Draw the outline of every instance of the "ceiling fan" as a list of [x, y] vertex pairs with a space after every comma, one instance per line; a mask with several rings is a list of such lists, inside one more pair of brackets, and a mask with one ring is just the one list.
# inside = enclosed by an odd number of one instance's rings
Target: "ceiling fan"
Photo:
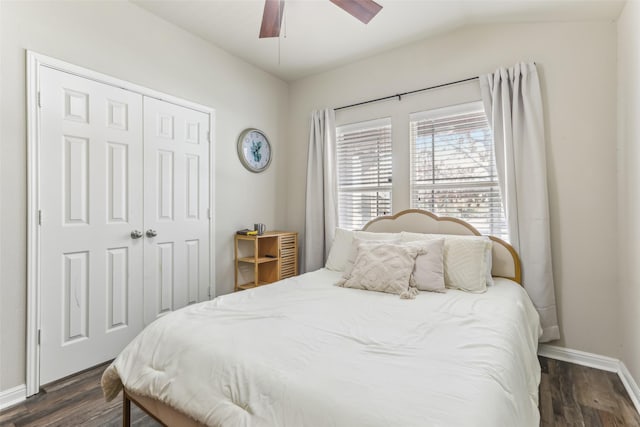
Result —
[[[264, 38], [279, 37], [281, 26], [285, 0], [265, 0], [265, 4], [259, 38]], [[372, 0], [328, 0], [330, 1], [365, 24], [367, 24], [383, 7]]]

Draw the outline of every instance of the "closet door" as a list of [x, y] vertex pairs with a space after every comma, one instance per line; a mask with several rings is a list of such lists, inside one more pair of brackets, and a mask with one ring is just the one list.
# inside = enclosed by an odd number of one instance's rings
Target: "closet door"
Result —
[[166, 313], [196, 302], [208, 299], [209, 285], [209, 142], [209, 116], [204, 113], [152, 98], [144, 97], [144, 220], [145, 226], [144, 293], [144, 318], [146, 324]]
[[40, 383], [43, 384], [114, 358], [142, 328], [143, 269], [142, 264], [144, 239], [132, 237], [134, 230], [143, 231], [142, 178], [142, 95], [41, 66], [40, 77], [41, 112], [39, 170], [41, 219], [40, 234], [40, 290], [41, 312]]

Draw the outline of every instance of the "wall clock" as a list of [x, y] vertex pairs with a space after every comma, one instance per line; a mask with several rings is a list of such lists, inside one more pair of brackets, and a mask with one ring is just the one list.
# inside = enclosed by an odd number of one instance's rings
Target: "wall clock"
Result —
[[260, 130], [253, 128], [248, 128], [241, 132], [237, 142], [237, 149], [240, 160], [246, 169], [252, 172], [258, 173], [267, 169], [271, 161], [272, 155], [271, 145], [266, 135]]

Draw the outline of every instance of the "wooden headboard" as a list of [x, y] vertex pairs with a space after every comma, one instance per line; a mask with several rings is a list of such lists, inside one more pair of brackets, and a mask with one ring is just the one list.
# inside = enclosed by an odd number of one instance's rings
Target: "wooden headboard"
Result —
[[[383, 216], [372, 220], [363, 227], [363, 231], [376, 232], [399, 232], [404, 231], [418, 233], [432, 234], [481, 235], [481, 233], [471, 225], [459, 219], [448, 217], [440, 217], [428, 211], [417, 209], [408, 209], [391, 216]], [[493, 236], [488, 237], [493, 241], [492, 250], [492, 275], [496, 277], [504, 277], [521, 284], [521, 266], [519, 256], [511, 245], [501, 239]]]

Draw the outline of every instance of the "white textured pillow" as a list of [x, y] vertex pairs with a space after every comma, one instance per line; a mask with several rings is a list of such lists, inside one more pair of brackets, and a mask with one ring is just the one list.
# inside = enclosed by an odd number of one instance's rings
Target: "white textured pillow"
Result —
[[409, 242], [420, 240], [431, 240], [444, 237], [444, 262], [445, 284], [447, 288], [455, 288], [472, 292], [485, 292], [487, 284], [492, 284], [491, 273], [491, 255], [492, 241], [486, 236], [445, 235], [403, 232], [401, 234], [402, 241]]
[[408, 246], [415, 246], [423, 251], [416, 257], [414, 269], [411, 276], [410, 283], [420, 291], [445, 292], [444, 267], [444, 238], [439, 239], [425, 240], [416, 241], [407, 243]]
[[355, 231], [340, 228], [336, 228], [334, 238], [326, 263], [325, 267], [330, 270], [337, 271], [344, 271], [346, 263], [351, 253], [351, 252]]
[[359, 231], [355, 231], [354, 234], [348, 257], [347, 256], [343, 270], [345, 276], [349, 274], [352, 269], [357, 256], [359, 244], [365, 241], [383, 242], [387, 241], [396, 243], [400, 241], [400, 233], [379, 233]]
[[409, 290], [409, 282], [414, 266], [416, 257], [421, 250], [416, 246], [400, 245], [396, 244], [373, 242], [364, 242], [359, 244], [356, 259], [351, 273], [339, 281], [337, 285], [342, 287], [391, 293], [400, 295], [405, 298], [412, 298], [416, 295]]
[[450, 288], [465, 290], [469, 292], [480, 293], [486, 291], [487, 281], [486, 251], [491, 247], [490, 241], [482, 239], [469, 239], [462, 236], [453, 236], [445, 238], [444, 251], [444, 259], [445, 285]]

